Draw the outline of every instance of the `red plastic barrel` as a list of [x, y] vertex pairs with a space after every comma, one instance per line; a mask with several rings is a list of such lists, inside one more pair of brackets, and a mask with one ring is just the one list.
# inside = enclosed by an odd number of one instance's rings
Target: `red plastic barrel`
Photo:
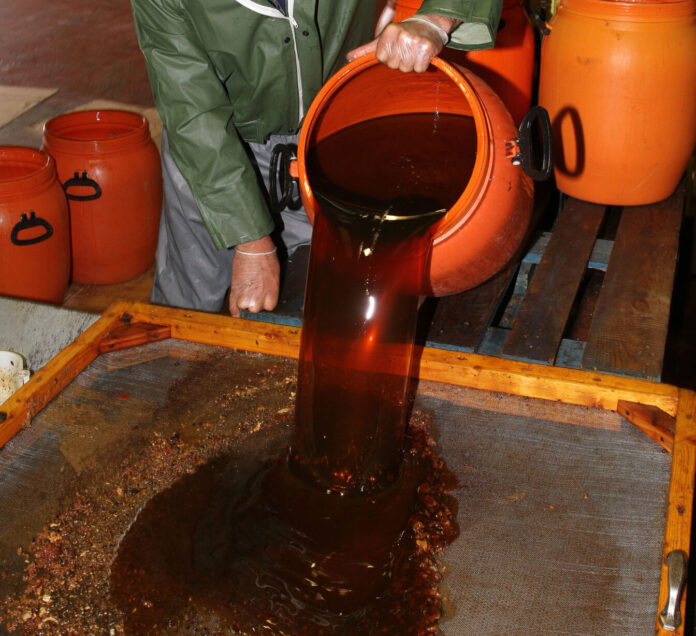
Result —
[[476, 155], [471, 172], [462, 170], [460, 197], [435, 228], [429, 280], [423, 294], [442, 296], [467, 290], [483, 282], [498, 271], [515, 255], [529, 227], [533, 198], [533, 183], [518, 164], [517, 129], [503, 103], [487, 84], [467, 70], [455, 67], [436, 57], [426, 73], [404, 73], [390, 69], [370, 55], [353, 61], [327, 81], [309, 108], [299, 137], [297, 165], [303, 202], [309, 217], [313, 220], [317, 206], [307, 172], [306, 157], [309, 149], [326, 137], [353, 124], [388, 115], [416, 113], [446, 113], [472, 117], [476, 128]]
[[68, 207], [64, 193], [56, 176], [55, 163], [50, 156], [32, 148], [5, 146], [0, 148], [0, 294], [59, 304], [63, 299], [69, 282], [70, 266], [70, 241]]
[[58, 176], [69, 199], [72, 243], [72, 280], [90, 284], [113, 284], [133, 278], [145, 272], [154, 260], [162, 199], [162, 179], [159, 153], [151, 138], [147, 120], [140, 114], [118, 110], [89, 110], [62, 115], [48, 121], [44, 128], [43, 149], [55, 158]]
[[[504, 0], [502, 12], [494, 48], [481, 50], [465, 51], [447, 47], [440, 52], [441, 57], [449, 62], [461, 65], [471, 70], [489, 84], [502, 100], [518, 125], [531, 106], [535, 55], [535, 41], [534, 30], [524, 10], [522, 0]], [[398, 22], [412, 16], [420, 8], [421, 0], [398, 0], [395, 9], [394, 21]]]

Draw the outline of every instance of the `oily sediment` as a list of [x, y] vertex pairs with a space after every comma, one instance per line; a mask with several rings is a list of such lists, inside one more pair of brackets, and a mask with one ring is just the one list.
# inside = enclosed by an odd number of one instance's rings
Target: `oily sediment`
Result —
[[[109, 569], [119, 543], [140, 510], [152, 497], [212, 458], [230, 450], [281, 447], [289, 438], [294, 406], [295, 364], [290, 361], [234, 352], [206, 355], [192, 363], [186, 375], [174, 383], [164, 406], [154, 411], [146, 431], [139, 431], [122, 442], [129, 450], [116, 449], [114, 453], [121, 458], [117, 464], [92, 467], [87, 478], [76, 484], [74, 495], [65, 502], [63, 512], [48, 521], [29, 546], [16, 548], [25, 561], [24, 592], [0, 600], [0, 619], [8, 630], [23, 634], [99, 634], [122, 633], [122, 617], [109, 601], [108, 586]], [[0, 572], [0, 576], [10, 576], [9, 572]]]
[[[281, 453], [287, 444], [292, 424], [296, 364], [278, 359], [264, 366], [252, 365], [246, 378], [221, 390], [231, 360], [225, 354], [206, 361], [173, 387], [168, 405], [153, 415], [159, 431], [146, 436], [110, 476], [78, 491], [63, 513], [51, 521], [35, 539], [27, 556], [24, 593], [5, 599], [1, 608], [2, 620], [9, 630], [24, 634], [110, 634], [129, 633], [124, 614], [110, 597], [109, 580], [112, 563], [120, 544], [137, 515], [155, 496], [214, 461], [224, 463], [232, 455], [271, 459]], [[375, 606], [365, 610], [359, 630], [367, 634], [379, 615], [389, 615], [392, 625], [407, 626], [407, 633], [434, 633], [442, 606], [438, 584], [442, 575], [436, 558], [456, 535], [456, 510], [446, 492], [454, 483], [442, 461], [433, 451], [434, 443], [427, 432], [428, 416], [414, 411], [410, 428], [408, 453], [418, 454], [425, 468], [398, 562], [395, 566], [389, 589]], [[254, 633], [258, 627], [204, 606], [185, 603], [178, 612], [172, 613], [155, 633], [210, 634], [227, 633]], [[147, 612], [152, 600], [143, 595], [128, 611]]]

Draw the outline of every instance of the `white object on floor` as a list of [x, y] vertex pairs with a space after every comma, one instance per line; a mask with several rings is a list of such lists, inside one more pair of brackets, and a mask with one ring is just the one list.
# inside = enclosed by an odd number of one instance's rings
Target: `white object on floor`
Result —
[[25, 368], [25, 361], [22, 355], [18, 353], [10, 351], [0, 351], [0, 405], [6, 401], [15, 392], [20, 388], [28, 381], [30, 374], [29, 370]]

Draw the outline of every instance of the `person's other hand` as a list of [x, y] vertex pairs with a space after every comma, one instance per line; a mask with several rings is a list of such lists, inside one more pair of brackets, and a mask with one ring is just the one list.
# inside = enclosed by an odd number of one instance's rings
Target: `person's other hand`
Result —
[[440, 52], [446, 43], [448, 33], [461, 23], [461, 21], [437, 15], [417, 15], [414, 19], [387, 25], [378, 37], [373, 41], [351, 51], [347, 54], [347, 60], [352, 61], [373, 51], [377, 59], [391, 68], [400, 70], [404, 72], [425, 72], [433, 58]]
[[229, 301], [230, 314], [237, 318], [240, 314], [240, 310], [245, 309], [255, 314], [263, 310], [273, 310], [277, 304], [279, 292], [280, 268], [273, 241], [268, 236], [261, 239], [241, 244], [236, 247], [233, 259], [232, 274]]

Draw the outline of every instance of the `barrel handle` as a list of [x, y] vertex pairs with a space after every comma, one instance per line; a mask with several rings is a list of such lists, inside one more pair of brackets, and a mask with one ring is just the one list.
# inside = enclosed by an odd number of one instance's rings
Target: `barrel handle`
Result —
[[528, 15], [533, 25], [539, 32], [542, 36], [546, 36], [550, 35], [552, 28], [550, 24], [531, 6], [531, 3], [525, 3], [524, 8]]
[[[538, 105], [531, 108], [522, 121], [518, 130], [519, 136], [507, 142], [508, 150], [508, 155], [514, 165], [520, 165], [525, 173], [536, 181], [546, 180], [552, 172], [552, 133], [550, 120], [547, 110]], [[541, 159], [541, 168], [535, 168], [532, 138], [533, 125], [537, 119], [540, 125]]]
[[[18, 246], [23, 246], [35, 244], [45, 240], [51, 237], [53, 233], [53, 229], [49, 222], [40, 217], [36, 217], [35, 211], [31, 211], [29, 217], [25, 214], [21, 214], [21, 219], [13, 228], [11, 234], [11, 242]], [[44, 234], [36, 237], [24, 239], [19, 238], [19, 232], [35, 227], [43, 227], [45, 230]]]
[[[78, 172], [74, 172], [74, 176], [63, 184], [64, 190], [68, 199], [76, 201], [88, 201], [97, 199], [102, 195], [102, 190], [96, 181], [87, 177], [87, 172], [83, 171], [80, 177]], [[94, 189], [94, 193], [87, 195], [75, 195], [69, 194], [68, 189], [74, 186], [90, 187]]]
[[[280, 143], [273, 147], [269, 167], [269, 194], [272, 211], [279, 213], [287, 207], [293, 210], [299, 210], [302, 204], [299, 194], [293, 197], [294, 184], [299, 180], [291, 174], [291, 166], [296, 157], [298, 148], [296, 144], [284, 144]], [[278, 184], [280, 184], [280, 197], [278, 193]]]

